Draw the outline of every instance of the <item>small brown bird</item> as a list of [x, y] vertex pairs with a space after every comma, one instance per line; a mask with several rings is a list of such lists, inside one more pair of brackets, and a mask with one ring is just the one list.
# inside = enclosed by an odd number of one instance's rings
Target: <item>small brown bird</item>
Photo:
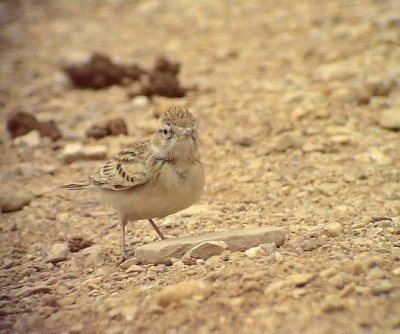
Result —
[[122, 229], [122, 253], [121, 262], [127, 258], [125, 246], [125, 227], [128, 221], [147, 219], [153, 227], [160, 238], [164, 240], [164, 236], [153, 221], [154, 218], [162, 218], [187, 208], [199, 199], [205, 184], [204, 172], [198, 152], [197, 123], [193, 115], [186, 109], [178, 107], [169, 108], [160, 118], [159, 128], [151, 140], [138, 142], [128, 148], [123, 150], [102, 166], [91, 176], [85, 181], [65, 185], [60, 188], [72, 190], [93, 189], [100, 191], [104, 202], [114, 207], [119, 217]]

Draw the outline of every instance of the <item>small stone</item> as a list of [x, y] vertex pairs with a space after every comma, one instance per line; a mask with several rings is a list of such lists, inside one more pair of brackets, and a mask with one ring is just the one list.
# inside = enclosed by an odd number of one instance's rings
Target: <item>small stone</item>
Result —
[[400, 267], [396, 267], [398, 268], [393, 269], [392, 273], [394, 274], [392, 275], [399, 276], [400, 276]]
[[289, 148], [294, 147], [296, 146], [296, 142], [294, 138], [290, 135], [286, 133], [284, 133], [278, 137], [274, 145], [274, 149], [277, 151], [281, 152], [285, 151]]
[[3, 268], [5, 269], [9, 269], [14, 266], [14, 261], [11, 259], [5, 259], [3, 262]]
[[183, 264], [188, 265], [192, 265], [196, 264], [196, 259], [191, 257], [189, 253], [186, 253], [182, 258], [181, 260]]
[[20, 297], [19, 298], [23, 297], [27, 297], [38, 293], [48, 293], [52, 290], [51, 289], [49, 286], [41, 285], [36, 285], [38, 286], [30, 287], [23, 287], [16, 293], [16, 297]]
[[253, 145], [254, 143], [254, 139], [252, 137], [245, 135], [241, 136], [239, 136], [235, 141], [237, 144], [243, 147], [249, 147]]
[[[114, 319], [120, 316], [121, 316], [127, 321], [133, 321], [137, 314], [138, 306], [133, 304], [131, 305], [125, 305], [116, 307], [110, 310], [109, 315], [111, 319]], [[122, 328], [118, 327], [118, 331], [114, 333], [119, 333], [124, 332]], [[106, 332], [109, 333], [109, 330]]]
[[245, 255], [249, 257], [256, 257], [260, 255], [260, 249], [261, 249], [258, 245], [257, 247], [253, 247], [248, 249], [244, 252]]
[[319, 247], [316, 239], [302, 236], [298, 236], [300, 237], [295, 237], [295, 238], [288, 241], [287, 246], [288, 246], [295, 249], [301, 249], [304, 251], [311, 251]]
[[372, 280], [385, 278], [386, 276], [385, 272], [380, 268], [378, 267], [374, 267], [370, 269], [367, 274], [367, 279]]
[[337, 274], [338, 269], [334, 267], [330, 267], [332, 268], [329, 268], [325, 270], [320, 272], [319, 276], [324, 279], [330, 278], [331, 277]]
[[310, 282], [315, 278], [315, 275], [312, 273], [303, 273], [299, 274], [293, 274], [289, 276], [288, 275], [287, 281], [297, 287], [302, 287], [309, 283]]
[[375, 295], [390, 293], [394, 288], [394, 286], [392, 282], [390, 280], [386, 279], [382, 279], [382, 280], [377, 281], [376, 280], [372, 286], [372, 293]]
[[77, 252], [85, 248], [89, 247], [93, 245], [93, 242], [90, 240], [86, 239], [83, 237], [72, 237], [68, 239], [68, 247], [71, 252]]
[[47, 255], [46, 261], [49, 262], [54, 263], [64, 261], [66, 260], [69, 250], [68, 246], [66, 244], [62, 243], [57, 243], [53, 245], [51, 249]]
[[345, 283], [344, 280], [344, 277], [340, 274], [333, 276], [328, 279], [328, 284], [331, 286], [333, 286], [338, 289], [344, 288], [343, 287]]
[[21, 209], [30, 203], [32, 199], [32, 194], [16, 188], [2, 186], [2, 188], [0, 191], [0, 207], [2, 212], [10, 212], [17, 211]]
[[148, 97], [147, 96], [139, 95], [133, 98], [131, 103], [133, 107], [142, 109], [143, 108], [147, 107], [150, 103], [150, 101]]
[[159, 305], [165, 307], [169, 305], [174, 303], [179, 304], [184, 300], [188, 299], [203, 300], [210, 296], [212, 292], [212, 287], [208, 282], [200, 280], [189, 280], [163, 288], [163, 289], [156, 294], [155, 297]]
[[132, 265], [126, 270], [126, 273], [133, 273], [142, 272], [146, 270], [142, 267], [138, 265], [134, 265], [136, 264]]
[[337, 236], [342, 233], [344, 229], [342, 224], [338, 222], [333, 222], [335, 223], [331, 223], [325, 226], [324, 230], [326, 231], [328, 235], [333, 237], [336, 236]]
[[104, 145], [93, 145], [91, 146], [85, 146], [82, 151], [82, 157], [83, 159], [94, 160], [98, 160], [105, 159], [107, 156], [107, 147]]
[[205, 260], [215, 255], [219, 255], [225, 250], [228, 248], [228, 244], [223, 241], [207, 241], [197, 245], [188, 251], [188, 255], [193, 258], [199, 259], [203, 259]]
[[400, 130], [400, 107], [396, 108], [393, 108], [387, 109], [383, 111], [381, 116], [379, 119], [379, 125], [384, 128], [392, 130]]
[[345, 303], [336, 296], [327, 296], [323, 302], [322, 303], [321, 307], [322, 311], [327, 312], [335, 312], [344, 310], [346, 307]]
[[84, 268], [95, 268], [103, 265], [109, 262], [109, 258], [108, 256], [103, 250], [100, 246], [96, 245], [86, 248], [79, 253], [81, 253], [85, 256], [84, 263]]
[[17, 145], [25, 145], [34, 148], [39, 146], [41, 142], [41, 138], [40, 134], [38, 130], [32, 130], [26, 134], [15, 138], [13, 142]]
[[77, 160], [81, 159], [83, 146], [81, 143], [68, 143], [70, 144], [65, 145], [61, 153], [61, 157], [64, 163], [70, 163]]
[[121, 118], [115, 118], [105, 121], [96, 123], [91, 126], [86, 132], [86, 137], [92, 137], [98, 139], [108, 136], [116, 136], [122, 134], [127, 135], [128, 133], [127, 126], [125, 120]]
[[119, 266], [122, 270], [126, 270], [131, 267], [131, 266], [136, 265], [138, 264], [138, 260], [135, 258], [130, 258], [120, 264]]

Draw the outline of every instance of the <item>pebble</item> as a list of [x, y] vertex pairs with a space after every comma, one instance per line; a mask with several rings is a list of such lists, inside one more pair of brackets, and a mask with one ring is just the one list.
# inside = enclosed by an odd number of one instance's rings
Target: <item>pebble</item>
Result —
[[25, 191], [12, 187], [5, 187], [3, 185], [0, 191], [0, 207], [2, 212], [11, 212], [20, 210], [31, 202], [33, 195]]
[[5, 259], [3, 262], [3, 268], [5, 269], [9, 269], [13, 267], [14, 265], [14, 261], [11, 259]]
[[246, 250], [244, 253], [247, 257], [256, 257], [260, 255], [260, 250], [261, 250], [260, 246], [256, 246], [258, 247], [252, 247]]
[[385, 272], [380, 268], [378, 267], [374, 267], [370, 269], [367, 274], [367, 279], [372, 280], [385, 278], [386, 276]]
[[26, 297], [39, 293], [48, 293], [52, 290], [51, 289], [49, 286], [43, 285], [36, 285], [38, 286], [30, 287], [23, 287], [16, 293], [16, 297], [22, 298], [20, 297]]
[[298, 236], [300, 237], [295, 237], [295, 238], [288, 241], [287, 246], [288, 246], [294, 249], [300, 249], [304, 251], [311, 251], [317, 248], [318, 248], [318, 243], [316, 239], [302, 236]]
[[69, 252], [69, 249], [66, 243], [57, 243], [53, 245], [51, 249], [47, 255], [46, 261], [49, 262], [54, 263], [58, 262], [65, 261]]
[[379, 125], [384, 128], [386, 129], [395, 130], [400, 130], [400, 107], [395, 108], [394, 106], [393, 108], [387, 109], [383, 111], [379, 119]]
[[398, 268], [393, 269], [392, 273], [394, 274], [392, 275], [399, 276], [400, 276], [400, 267], [396, 267]]
[[130, 266], [126, 271], [126, 273], [133, 273], [142, 272], [146, 270], [142, 267], [138, 265], [134, 264]]
[[122, 270], [126, 270], [130, 267], [134, 265], [137, 265], [138, 264], [138, 260], [135, 258], [130, 258], [120, 264], [119, 266]]
[[148, 97], [146, 96], [138, 95], [133, 98], [131, 102], [132, 106], [136, 108], [143, 108], [147, 107], [150, 103], [150, 101]]
[[297, 287], [302, 287], [306, 285], [312, 281], [315, 277], [316, 276], [312, 273], [303, 273], [299, 274], [294, 274], [290, 275], [287, 277], [287, 281]]
[[180, 258], [190, 249], [203, 242], [210, 241], [223, 241], [229, 245], [229, 250], [233, 252], [246, 250], [264, 243], [274, 243], [278, 246], [283, 245], [285, 238], [285, 232], [283, 228], [277, 227], [265, 227], [261, 228], [232, 230], [223, 232], [210, 233], [201, 235], [163, 240], [136, 247], [135, 256], [139, 261], [139, 263], [148, 264], [171, 264], [171, 257]]
[[198, 259], [203, 259], [205, 260], [211, 257], [211, 256], [223, 254], [221, 253], [228, 248], [228, 244], [226, 242], [222, 241], [206, 241], [195, 246], [188, 251], [188, 256]]
[[81, 160], [90, 160], [105, 159], [107, 156], [107, 147], [104, 145], [96, 145], [84, 146], [80, 143], [70, 143], [65, 146], [61, 153], [61, 157], [64, 163], [70, 163], [74, 161]]
[[188, 299], [203, 300], [210, 296], [212, 292], [212, 287], [208, 282], [201, 280], [191, 280], [168, 286], [164, 288], [155, 295], [155, 299], [157, 300], [158, 304], [164, 307], [174, 303], [179, 304], [184, 300]]
[[85, 256], [84, 263], [84, 268], [91, 269], [91, 268], [95, 268], [101, 266], [102, 266], [110, 261], [108, 254], [105, 253], [101, 247], [101, 246], [96, 245], [84, 249], [80, 252]]
[[277, 151], [281, 152], [285, 151], [289, 148], [297, 146], [296, 145], [296, 140], [290, 135], [286, 133], [282, 134], [276, 139], [274, 146], [274, 149]]
[[31, 148], [35, 148], [39, 146], [41, 142], [41, 138], [40, 133], [38, 130], [32, 130], [26, 134], [15, 138], [13, 142], [17, 145], [25, 145], [31, 147]]
[[337, 236], [343, 232], [344, 228], [342, 224], [338, 222], [334, 222], [325, 226], [324, 230], [326, 231], [328, 235], [333, 237]]
[[393, 284], [390, 280], [386, 279], [382, 279], [374, 282], [373, 283], [371, 287], [372, 289], [372, 293], [375, 295], [383, 294], [385, 293], [389, 293], [394, 289], [394, 285]]

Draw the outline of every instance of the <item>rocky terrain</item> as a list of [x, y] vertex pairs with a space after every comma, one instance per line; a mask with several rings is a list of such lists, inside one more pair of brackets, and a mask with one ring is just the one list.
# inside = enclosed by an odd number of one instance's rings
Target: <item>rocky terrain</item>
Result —
[[[0, 181], [0, 333], [400, 333], [400, 3], [396, 0], [319, 1], [315, 0], [258, 1], [132, 1], [0, 0]], [[171, 245], [187, 245], [165, 261], [140, 257], [151, 249], [162, 255], [163, 251], [150, 224], [142, 220], [128, 225], [126, 240], [131, 258], [117, 267], [120, 250], [120, 229], [113, 209], [102, 204], [95, 192], [63, 192], [58, 186], [87, 177], [109, 157], [136, 140], [150, 137], [156, 128], [158, 115], [172, 105], [186, 106], [198, 117], [202, 159], [206, 172], [206, 187], [201, 201], [187, 210], [157, 221]], [[74, 86], [65, 72], [66, 64], [86, 64], [93, 54], [105, 55], [99, 65], [77, 71], [96, 75], [88, 81], [92, 88]], [[96, 76], [97, 69], [108, 64], [111, 78], [123, 68], [123, 76], [109, 82]], [[232, 234], [241, 241], [233, 247]], [[170, 61], [171, 65], [160, 62], [161, 57]], [[214, 233], [212, 238], [200, 235]]]

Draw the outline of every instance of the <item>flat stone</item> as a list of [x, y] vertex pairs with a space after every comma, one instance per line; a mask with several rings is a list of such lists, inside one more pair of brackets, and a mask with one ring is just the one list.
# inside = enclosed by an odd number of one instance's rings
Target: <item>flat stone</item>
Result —
[[137, 247], [135, 252], [135, 256], [139, 261], [139, 263], [150, 264], [171, 264], [171, 258], [181, 258], [188, 250], [201, 243], [208, 241], [223, 241], [227, 243], [231, 252], [244, 251], [252, 247], [255, 247], [265, 243], [274, 243], [278, 246], [283, 245], [285, 238], [285, 232], [283, 228], [279, 227], [263, 227], [265, 228], [245, 229], [211, 233], [195, 236], [186, 237], [162, 240]]
[[203, 300], [210, 296], [212, 289], [211, 285], [208, 282], [200, 280], [189, 280], [176, 284], [166, 287], [157, 293], [155, 297], [159, 305], [165, 307], [169, 305], [174, 303], [179, 304], [184, 300], [191, 299]]
[[69, 249], [67, 244], [61, 243], [57, 243], [52, 246], [52, 247], [47, 256], [47, 257], [46, 261], [49, 262], [54, 263], [58, 262], [65, 261], [69, 252]]
[[193, 258], [199, 259], [203, 259], [205, 260], [215, 255], [219, 255], [225, 250], [228, 248], [228, 244], [226, 242], [222, 241], [207, 241], [197, 245], [188, 251], [188, 255]]

